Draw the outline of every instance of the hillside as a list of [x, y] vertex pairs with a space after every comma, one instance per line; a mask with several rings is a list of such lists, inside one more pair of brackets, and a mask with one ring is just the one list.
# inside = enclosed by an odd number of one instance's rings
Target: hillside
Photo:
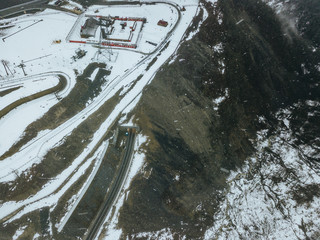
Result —
[[[320, 233], [320, 44], [320, 0], [182, 0], [154, 2], [148, 0], [127, 2], [96, 0], [65, 1], [59, 6], [52, 0], [47, 3], [27, 3], [22, 7], [32, 9], [34, 4], [41, 8], [30, 12], [21, 11], [21, 7], [6, 9], [0, 20], [0, 170], [0, 239], [54, 239], [58, 240], [91, 239], [236, 239], [320, 239]], [[0, 9], [20, 3], [20, 0], [0, 4]]]
[[[146, 166], [132, 183], [129, 196], [120, 213], [120, 225], [127, 235], [145, 239], [171, 238], [182, 239], [217, 239], [317, 239], [319, 235], [319, 153], [319, 84], [320, 74], [319, 29], [315, 26], [319, 19], [319, 1], [265, 2], [246, 0], [225, 0], [214, 3], [203, 2], [205, 20], [201, 25], [198, 33], [190, 40], [184, 42], [172, 61], [164, 67], [146, 89], [134, 113], [136, 121], [150, 140], [146, 148]], [[201, 17], [195, 19], [195, 30]]]

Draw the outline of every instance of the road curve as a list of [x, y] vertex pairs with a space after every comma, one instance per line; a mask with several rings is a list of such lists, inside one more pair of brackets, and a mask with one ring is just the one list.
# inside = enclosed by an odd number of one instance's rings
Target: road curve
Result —
[[126, 174], [132, 158], [132, 156], [136, 134], [136, 128], [130, 128], [126, 143], [124, 156], [120, 164], [119, 170], [117, 175], [112, 185], [110, 190], [107, 194], [106, 200], [100, 208], [96, 216], [90, 225], [88, 231], [84, 236], [84, 240], [94, 240], [100, 228], [108, 214], [121, 189], [121, 188], [126, 177]]
[[12, 110], [21, 105], [39, 98], [43, 97], [43, 96], [59, 92], [63, 91], [68, 85], [67, 77], [66, 79], [63, 75], [55, 74], [49, 74], [52, 75], [57, 76], [59, 80], [59, 83], [55, 86], [30, 95], [25, 97], [23, 97], [16, 101], [11, 103], [2, 109], [0, 109], [0, 119], [7, 114]]

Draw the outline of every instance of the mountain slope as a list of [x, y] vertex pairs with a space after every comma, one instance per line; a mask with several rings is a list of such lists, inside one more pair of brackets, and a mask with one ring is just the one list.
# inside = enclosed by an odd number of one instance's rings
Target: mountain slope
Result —
[[[319, 104], [320, 54], [317, 48], [319, 42], [312, 31], [318, 31], [312, 24], [306, 29], [304, 22], [311, 17], [312, 23], [318, 21], [319, 15], [307, 16], [308, 12], [300, 10], [301, 4], [281, 15], [263, 2], [250, 0], [225, 0], [215, 3], [201, 2], [208, 14], [195, 37], [183, 44], [171, 64], [164, 66], [143, 94], [141, 101], [135, 110], [135, 120], [149, 139], [145, 166], [133, 182], [128, 197], [121, 211], [119, 224], [126, 236], [155, 239], [173, 237], [199, 239], [217, 237], [238, 239], [242, 237], [252, 239], [262, 238], [273, 232], [278, 240], [284, 231], [281, 224], [292, 229], [287, 237], [312, 238], [318, 235], [317, 222], [312, 220], [319, 215], [314, 209], [319, 206], [318, 194], [319, 142]], [[295, 25], [289, 25], [291, 19], [299, 19]], [[301, 217], [295, 218], [304, 208], [307, 209]], [[251, 204], [254, 198], [255, 205]]]

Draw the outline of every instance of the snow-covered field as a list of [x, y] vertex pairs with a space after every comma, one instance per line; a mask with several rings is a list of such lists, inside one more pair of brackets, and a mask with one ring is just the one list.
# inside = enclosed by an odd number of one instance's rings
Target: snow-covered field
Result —
[[[110, 7], [102, 6], [93, 6], [87, 11], [94, 11], [98, 9], [100, 13], [108, 14], [111, 8], [119, 15], [126, 16], [147, 17], [147, 22], [141, 32], [139, 47], [136, 52], [122, 49], [113, 49], [113, 55], [109, 57], [106, 51], [97, 58], [98, 49], [91, 45], [70, 43], [65, 40], [77, 21], [78, 16], [68, 13], [48, 9], [39, 13], [17, 17], [0, 21], [0, 23], [7, 22], [15, 26], [2, 31], [4, 41], [0, 41], [0, 60], [5, 60], [12, 73], [7, 76], [4, 68], [0, 65], [0, 91], [7, 90], [12, 82], [22, 87], [0, 98], [2, 108], [19, 98], [44, 90], [57, 83], [57, 72], [67, 78], [67, 88], [58, 95], [64, 99], [76, 84], [76, 72], [81, 74], [87, 65], [93, 61], [104, 62], [111, 71], [100, 94], [87, 103], [86, 108], [53, 130], [40, 131], [37, 136], [21, 148], [19, 152], [5, 159], [0, 161], [0, 183], [14, 182], [18, 175], [28, 171], [33, 166], [40, 163], [47, 152], [55, 146], [63, 144], [64, 138], [68, 135], [117, 92], [121, 89], [121, 100], [96, 132], [92, 140], [70, 166], [60, 174], [43, 186], [42, 190], [31, 197], [18, 202], [14, 201], [0, 203], [0, 220], [15, 212], [7, 221], [7, 223], [39, 208], [49, 206], [52, 211], [55, 207], [58, 199], [80, 178], [82, 174], [92, 163], [94, 157], [87, 158], [103, 136], [121, 115], [131, 111], [140, 98], [142, 90], [152, 79], [161, 66], [176, 50], [196, 12], [199, 3], [195, 0], [176, 2], [186, 6], [186, 11], [179, 15], [177, 9], [171, 5], [164, 3], [152, 5], [124, 6]], [[6, 136], [0, 138], [0, 153], [2, 154], [23, 135], [24, 129], [31, 123], [42, 116], [55, 104], [59, 101], [55, 96], [51, 94], [24, 104], [16, 108], [0, 119], [1, 136]], [[133, 162], [129, 179], [131, 179], [140, 168], [143, 157], [138, 154], [133, 159], [141, 159]], [[167, 28], [156, 26], [159, 19], [167, 20], [169, 24]], [[73, 57], [79, 49], [86, 52], [85, 56], [75, 60]], [[22, 69], [17, 67], [21, 62], [25, 65], [24, 69], [27, 75], [25, 78]], [[147, 44], [146, 40], [156, 42], [157, 46]], [[94, 156], [101, 154], [102, 149], [98, 148]], [[152, 65], [148, 64], [157, 56], [157, 60]], [[133, 86], [132, 83], [137, 80], [138, 76], [142, 76]], [[130, 182], [126, 181], [126, 189]], [[61, 40], [61, 43], [54, 42]]]
[[40, 92], [49, 88], [51, 88], [55, 86], [59, 83], [58, 79], [55, 77], [49, 77], [45, 78], [42, 78], [34, 79], [31, 81], [25, 82], [21, 84], [21, 88], [18, 89], [8, 94], [7, 94], [1, 98], [0, 106], [0, 110], [4, 108], [9, 104], [14, 102], [20, 99], [31, 95], [35, 93]]

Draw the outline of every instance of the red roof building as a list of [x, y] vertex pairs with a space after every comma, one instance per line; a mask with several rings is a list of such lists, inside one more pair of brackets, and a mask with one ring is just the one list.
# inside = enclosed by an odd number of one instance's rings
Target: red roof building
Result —
[[168, 22], [163, 20], [159, 20], [157, 24], [157, 25], [161, 26], [166, 27], [168, 26]]

